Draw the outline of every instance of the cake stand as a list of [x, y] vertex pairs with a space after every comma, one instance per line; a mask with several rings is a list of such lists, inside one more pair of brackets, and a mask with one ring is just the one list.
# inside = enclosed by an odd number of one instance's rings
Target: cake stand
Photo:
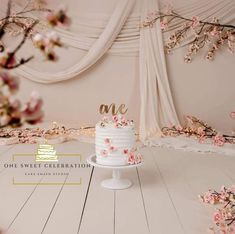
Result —
[[121, 170], [123, 169], [127, 169], [131, 168], [138, 167], [143, 164], [141, 163], [131, 165], [115, 166], [111, 166], [98, 164], [96, 161], [96, 156], [97, 155], [93, 154], [87, 158], [87, 162], [91, 165], [95, 167], [98, 167], [106, 169], [111, 169], [112, 171], [112, 178], [104, 180], [101, 182], [101, 186], [108, 189], [118, 190], [125, 189], [129, 188], [132, 184], [132, 183], [129, 179], [125, 179], [121, 177]]

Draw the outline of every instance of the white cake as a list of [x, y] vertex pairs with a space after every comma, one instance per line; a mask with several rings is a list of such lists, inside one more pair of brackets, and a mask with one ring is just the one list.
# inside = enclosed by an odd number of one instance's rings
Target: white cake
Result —
[[137, 163], [141, 161], [141, 155], [135, 156], [135, 152], [134, 148], [135, 142], [134, 125], [133, 121], [125, 120], [124, 116], [113, 116], [111, 120], [105, 116], [102, 121], [98, 122], [96, 125], [96, 162], [103, 165], [117, 166], [130, 164]]

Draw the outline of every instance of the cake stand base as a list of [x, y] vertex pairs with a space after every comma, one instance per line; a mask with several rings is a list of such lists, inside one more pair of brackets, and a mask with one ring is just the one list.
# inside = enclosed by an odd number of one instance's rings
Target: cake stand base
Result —
[[98, 164], [96, 161], [96, 157], [94, 154], [89, 157], [88, 156], [87, 162], [93, 166], [112, 170], [112, 178], [104, 180], [101, 182], [101, 186], [107, 189], [118, 190], [126, 189], [130, 187], [132, 184], [132, 182], [130, 180], [122, 178], [121, 176], [121, 172], [123, 169], [127, 169], [140, 166], [142, 163], [137, 164], [133, 165], [115, 166], [109, 166]]
[[112, 189], [116, 190], [129, 188], [132, 184], [132, 182], [131, 181], [127, 179], [123, 179], [121, 178], [121, 174], [120, 170], [118, 170], [114, 169], [112, 174], [112, 178], [110, 179], [103, 180], [101, 183], [101, 186], [108, 189]]
[[126, 179], [117, 179], [119, 180], [113, 179], [106, 179], [108, 180], [104, 180], [101, 182], [101, 186], [108, 189], [118, 190], [125, 189], [129, 188], [132, 184], [130, 180]]

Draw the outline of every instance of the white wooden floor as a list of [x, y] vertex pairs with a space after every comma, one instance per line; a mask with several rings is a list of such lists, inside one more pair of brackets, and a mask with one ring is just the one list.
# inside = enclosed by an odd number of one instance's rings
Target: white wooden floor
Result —
[[[1, 146], [0, 151], [0, 227], [12, 234], [103, 234], [145, 234], [149, 233], [156, 234], [196, 234], [207, 233], [207, 229], [212, 223], [211, 218], [214, 208], [201, 203], [198, 199], [198, 194], [205, 192], [209, 188], [219, 189], [223, 185], [229, 186], [235, 183], [235, 157], [211, 154], [198, 154], [159, 148], [145, 148], [141, 149], [144, 156], [144, 165], [137, 169], [132, 169], [124, 174], [133, 181], [133, 185], [130, 189], [119, 191], [104, 190], [100, 185], [101, 180], [110, 177], [110, 171], [92, 167], [73, 172], [68, 176], [59, 177], [55, 180], [62, 182], [62, 185], [12, 185], [12, 173], [18, 172], [4, 168], [2, 164], [11, 162], [13, 154], [35, 153], [36, 145], [16, 145], [14, 146]], [[86, 157], [94, 152], [94, 145], [74, 141], [55, 146], [58, 153], [82, 153], [84, 163]], [[78, 186], [63, 185], [64, 182], [74, 182], [82, 176], [82, 184]], [[51, 181], [48, 175], [36, 179], [39, 183]], [[21, 161], [29, 162], [29, 158], [20, 158]], [[79, 161], [78, 157], [73, 157], [73, 162]]]

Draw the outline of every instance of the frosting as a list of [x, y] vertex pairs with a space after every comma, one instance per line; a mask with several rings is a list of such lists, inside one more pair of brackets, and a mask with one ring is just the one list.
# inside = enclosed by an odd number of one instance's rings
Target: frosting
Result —
[[96, 124], [96, 141], [95, 139], [96, 147], [96, 162], [105, 165], [124, 165], [140, 163], [143, 157], [138, 153], [136, 151], [134, 147], [135, 142], [134, 125], [133, 121], [127, 120], [123, 116], [119, 115], [120, 116], [113, 116], [112, 118], [104, 117], [101, 121]]

